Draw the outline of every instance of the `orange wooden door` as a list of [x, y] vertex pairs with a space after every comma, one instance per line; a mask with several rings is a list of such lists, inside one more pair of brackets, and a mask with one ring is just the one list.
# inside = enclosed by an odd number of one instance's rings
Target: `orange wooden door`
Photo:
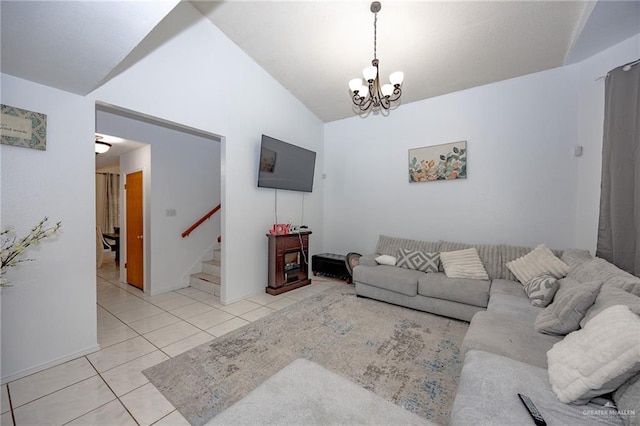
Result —
[[144, 260], [143, 205], [143, 176], [142, 171], [131, 173], [126, 175], [126, 184], [125, 186], [126, 198], [126, 270], [127, 282], [143, 290], [143, 282], [144, 270], [143, 266]]

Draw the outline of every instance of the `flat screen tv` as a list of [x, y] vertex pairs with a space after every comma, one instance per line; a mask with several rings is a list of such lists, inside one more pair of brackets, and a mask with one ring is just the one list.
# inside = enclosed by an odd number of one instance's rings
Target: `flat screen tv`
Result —
[[258, 183], [258, 187], [280, 189], [305, 192], [312, 192], [313, 184], [316, 153], [312, 151], [290, 144], [268, 136], [262, 135], [259, 165]]

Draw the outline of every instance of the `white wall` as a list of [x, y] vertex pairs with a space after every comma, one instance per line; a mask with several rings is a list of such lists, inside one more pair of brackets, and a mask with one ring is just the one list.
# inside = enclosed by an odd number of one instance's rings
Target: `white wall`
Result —
[[[445, 240], [474, 243], [504, 243], [534, 245], [543, 242], [556, 249], [575, 246], [576, 182], [577, 159], [571, 153], [576, 141], [576, 70], [569, 68], [560, 68], [401, 106], [386, 116], [357, 117], [329, 123], [325, 127], [326, 188], [324, 245], [326, 251], [372, 253], [379, 234], [429, 240]], [[408, 149], [451, 142], [466, 140], [468, 149], [468, 179], [409, 184], [408, 179]]]
[[62, 226], [59, 235], [28, 251], [26, 257], [37, 259], [8, 270], [6, 276], [14, 286], [1, 290], [1, 374], [3, 383], [57, 362], [76, 357], [83, 353], [97, 349], [96, 326], [96, 281], [94, 173], [93, 126], [93, 104], [85, 98], [1, 74], [1, 103], [47, 114], [47, 150], [43, 151], [0, 145], [2, 186], [2, 227], [14, 226], [19, 236], [23, 236], [45, 215], [54, 223], [61, 220]]
[[[150, 144], [150, 167], [153, 178], [147, 180], [147, 171], [142, 173], [150, 191], [144, 195], [148, 202], [147, 222], [148, 230], [145, 234], [145, 245], [149, 256], [145, 293], [156, 294], [187, 286], [189, 274], [193, 266], [214, 244], [220, 232], [220, 216], [216, 215], [202, 225], [187, 238], [182, 238], [180, 234], [221, 201], [220, 186], [220, 142], [112, 113], [98, 110], [96, 121], [98, 132]], [[176, 216], [166, 216], [167, 209], [175, 209]], [[126, 257], [126, 244], [121, 254]], [[123, 171], [123, 177], [132, 170]]]
[[[274, 190], [256, 188], [260, 140], [262, 133], [318, 152], [314, 192], [305, 196], [305, 221], [319, 238], [311, 238], [311, 251], [321, 251], [323, 182], [320, 176], [324, 162], [322, 151], [323, 125], [316, 117], [188, 3], [182, 3], [159, 25], [183, 29], [176, 37], [163, 42], [161, 47], [151, 52], [132, 67], [92, 94], [95, 100], [223, 136], [221, 151], [222, 175], [221, 191], [222, 205], [222, 302], [228, 303], [253, 293], [264, 292], [267, 280], [267, 239], [264, 235], [273, 222]], [[284, 211], [297, 211], [301, 194], [280, 191], [278, 205]]]
[[605, 80], [599, 78], [611, 70], [624, 64], [640, 58], [640, 34], [627, 40], [585, 60], [577, 65], [579, 70], [578, 103], [579, 107], [578, 134], [579, 145], [584, 146], [584, 153], [578, 164], [577, 175], [577, 196], [576, 245], [589, 249], [593, 254], [596, 250], [600, 195], [603, 132]]

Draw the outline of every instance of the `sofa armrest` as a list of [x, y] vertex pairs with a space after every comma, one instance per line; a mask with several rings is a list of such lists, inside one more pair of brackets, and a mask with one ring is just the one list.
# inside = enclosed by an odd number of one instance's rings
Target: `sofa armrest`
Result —
[[369, 254], [361, 256], [358, 260], [359, 260], [359, 265], [370, 266], [377, 266], [378, 264], [375, 259], [375, 258], [379, 256], [379, 254], [375, 253], [371, 254]]

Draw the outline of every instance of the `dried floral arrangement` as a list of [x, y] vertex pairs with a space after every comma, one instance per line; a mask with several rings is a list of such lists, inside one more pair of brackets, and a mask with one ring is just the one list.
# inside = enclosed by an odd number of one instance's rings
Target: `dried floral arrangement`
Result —
[[10, 286], [7, 280], [3, 277], [9, 267], [13, 267], [22, 262], [32, 261], [36, 259], [25, 259], [20, 257], [30, 248], [37, 245], [43, 240], [54, 236], [61, 227], [61, 222], [57, 222], [54, 226], [47, 227], [48, 217], [44, 217], [40, 222], [33, 227], [27, 235], [22, 238], [18, 239], [13, 228], [9, 227], [0, 233], [1, 243], [0, 257], [2, 262], [0, 276], [0, 287], [6, 287]]

